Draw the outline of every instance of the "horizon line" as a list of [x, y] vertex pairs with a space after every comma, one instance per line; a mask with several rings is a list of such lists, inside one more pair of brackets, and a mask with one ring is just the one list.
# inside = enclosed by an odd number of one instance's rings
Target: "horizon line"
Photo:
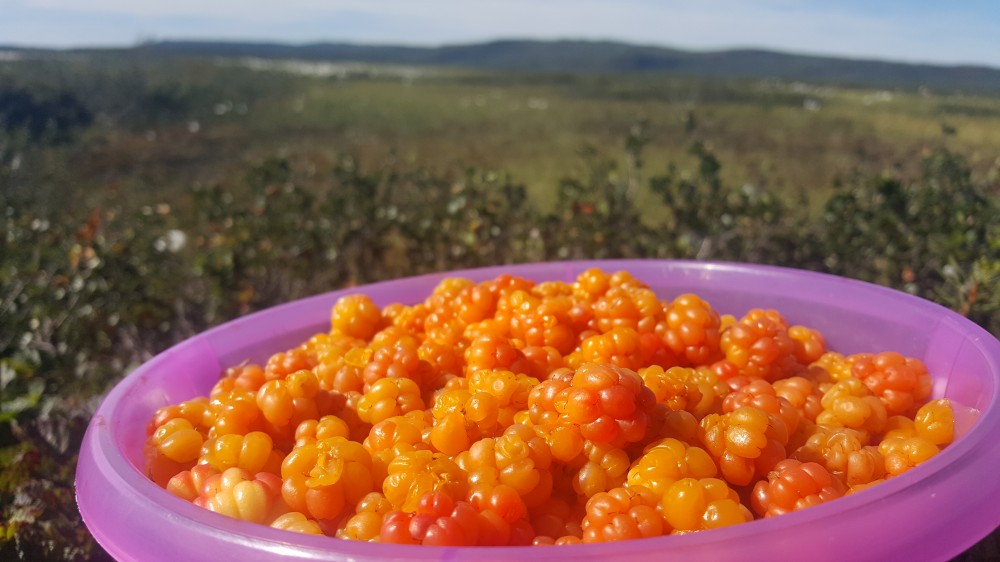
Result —
[[634, 47], [679, 51], [692, 54], [715, 54], [731, 52], [753, 51], [792, 56], [860, 62], [882, 63], [943, 68], [974, 68], [1000, 71], [1000, 67], [980, 62], [936, 62], [900, 59], [875, 55], [844, 55], [825, 52], [814, 52], [755, 45], [738, 45], [709, 48], [692, 48], [673, 45], [630, 41], [613, 38], [601, 38], [580, 36], [549, 38], [505, 36], [468, 41], [442, 42], [395, 42], [355, 40], [317, 39], [294, 41], [271, 39], [149, 36], [137, 38], [133, 43], [85, 44], [62, 46], [0, 43], [0, 50], [67, 52], [94, 50], [132, 50], [148, 45], [171, 43], [199, 43], [288, 46], [298, 48], [323, 45], [344, 45], [370, 47], [392, 47], [430, 50], [511, 42], [556, 43], [604, 43]]

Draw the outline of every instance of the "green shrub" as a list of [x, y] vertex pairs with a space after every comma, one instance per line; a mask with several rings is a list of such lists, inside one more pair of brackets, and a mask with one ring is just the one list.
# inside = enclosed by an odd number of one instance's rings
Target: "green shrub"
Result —
[[109, 196], [99, 207], [53, 211], [28, 188], [0, 190], [0, 393], [0, 558], [92, 560], [103, 556], [84, 529], [72, 502], [73, 468], [83, 429], [101, 395], [127, 372], [167, 346], [224, 321], [284, 301], [345, 286], [430, 271], [506, 263], [575, 258], [663, 257], [748, 261], [825, 271], [889, 285], [942, 302], [996, 333], [1000, 332], [1000, 205], [996, 194], [973, 180], [961, 156], [941, 150], [925, 158], [923, 176], [912, 180], [889, 176], [861, 178], [837, 189], [814, 217], [806, 205], [748, 186], [735, 189], [720, 180], [721, 163], [705, 142], [692, 145], [695, 170], [668, 165], [664, 174], [646, 176], [647, 125], [639, 123], [627, 135], [623, 157], [585, 148], [586, 172], [559, 182], [555, 207], [547, 213], [532, 206], [524, 186], [503, 174], [475, 169], [445, 174], [392, 162], [367, 170], [347, 155], [337, 162], [330, 184], [319, 190], [299, 185], [291, 162], [274, 158], [248, 170], [240, 192], [209, 185], [192, 189], [186, 200], [127, 210]]

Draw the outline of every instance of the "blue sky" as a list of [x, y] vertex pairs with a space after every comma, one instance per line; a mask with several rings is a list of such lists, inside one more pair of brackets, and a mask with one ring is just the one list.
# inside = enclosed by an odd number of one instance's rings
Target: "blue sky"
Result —
[[739, 47], [761, 47], [786, 51], [918, 62], [984, 64], [1000, 68], [1000, 0], [888, 0], [808, 2], [803, 0], [705, 0], [701, 1], [607, 0], [255, 0], [0, 0], [0, 44], [57, 47], [92, 46], [127, 46], [146, 39], [197, 39], [264, 40], [298, 43], [324, 41], [434, 45], [504, 38], [566, 38], [609, 39], [703, 50]]

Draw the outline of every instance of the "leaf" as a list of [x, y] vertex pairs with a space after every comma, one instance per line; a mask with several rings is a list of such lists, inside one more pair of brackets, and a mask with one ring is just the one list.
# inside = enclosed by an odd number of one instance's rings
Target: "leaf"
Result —
[[[0, 404], [0, 423], [8, 423], [12, 421], [20, 414], [37, 406], [43, 394], [45, 386], [44, 382], [39, 379], [34, 379], [29, 382], [26, 394], [7, 400]], [[4, 364], [0, 366], [0, 372], [8, 367]], [[7, 384], [3, 384], [0, 389], [5, 388]], [[6, 377], [6, 372], [2, 374]]]

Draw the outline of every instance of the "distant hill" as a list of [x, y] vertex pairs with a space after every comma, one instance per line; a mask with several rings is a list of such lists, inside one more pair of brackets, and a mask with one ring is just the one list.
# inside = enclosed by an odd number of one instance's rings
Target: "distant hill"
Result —
[[566, 40], [556, 41], [503, 40], [483, 43], [434, 47], [417, 47], [336, 43], [294, 44], [206, 41], [166, 41], [145, 43], [127, 50], [154, 55], [221, 56], [384, 63], [431, 66], [446, 66], [524, 71], [607, 73], [672, 73], [697, 76], [795, 80], [817, 83], [885, 87], [926, 87], [939, 91], [1000, 92], [1000, 69], [982, 66], [950, 66], [801, 55], [762, 50], [746, 49], [702, 52], [615, 42]]

